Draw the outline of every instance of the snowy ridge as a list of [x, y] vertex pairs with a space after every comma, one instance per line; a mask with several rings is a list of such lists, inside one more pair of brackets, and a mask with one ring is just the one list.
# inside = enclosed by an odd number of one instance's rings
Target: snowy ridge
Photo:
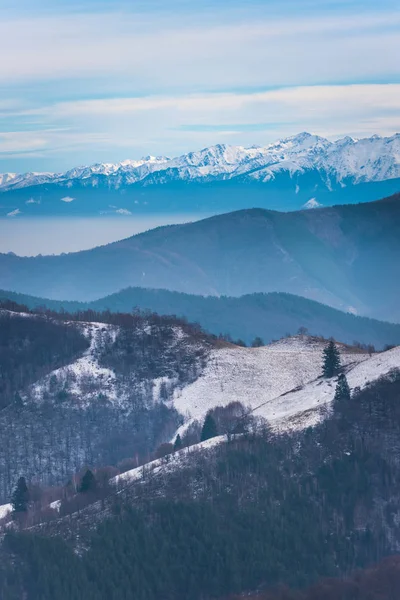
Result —
[[292, 176], [314, 170], [319, 172], [328, 189], [337, 184], [369, 182], [400, 178], [400, 133], [389, 137], [373, 136], [365, 139], [343, 138], [333, 143], [322, 137], [305, 132], [262, 147], [254, 146], [248, 147], [220, 144], [174, 158], [148, 156], [138, 160], [125, 160], [119, 163], [101, 163], [73, 168], [64, 173], [28, 173], [22, 174], [10, 173], [0, 174], [0, 190], [4, 191], [51, 183], [55, 183], [68, 188], [78, 184], [96, 187], [101, 184], [117, 189], [123, 186], [138, 183], [145, 185], [161, 184], [173, 181], [207, 181], [238, 178], [250, 181], [268, 182], [276, 178], [279, 173], [285, 172]]
[[[185, 417], [186, 421], [179, 431], [181, 433], [195, 420], [203, 420], [208, 410], [220, 406], [225, 406], [234, 401], [238, 401], [251, 410], [263, 405], [269, 409], [258, 413], [268, 419], [275, 419], [274, 400], [297, 388], [302, 388], [320, 376], [322, 367], [322, 353], [327, 342], [314, 338], [303, 336], [296, 336], [259, 348], [229, 348], [215, 349], [210, 355], [202, 375], [193, 383], [182, 390], [176, 390], [173, 402], [176, 409]], [[342, 365], [349, 367], [367, 361], [370, 355], [340, 345]], [[286, 412], [290, 413], [290, 404], [287, 404]], [[279, 418], [283, 418], [286, 414], [282, 414]]]
[[141, 480], [150, 475], [155, 476], [160, 473], [164, 474], [169, 471], [173, 471], [180, 468], [188, 458], [189, 460], [192, 453], [213, 448], [225, 442], [226, 442], [226, 435], [221, 435], [188, 447], [182, 449], [171, 454], [166, 457], [160, 458], [149, 462], [144, 465], [135, 468], [118, 475], [110, 480], [110, 483], [119, 487]]
[[[263, 417], [278, 428], [282, 430], [307, 427], [315, 424], [321, 420], [321, 409], [328, 408], [334, 398], [336, 383], [336, 378], [330, 379], [319, 378], [309, 383], [302, 389], [283, 395], [265, 403], [253, 411], [254, 415]], [[386, 377], [394, 370], [400, 370], [400, 346], [385, 352], [376, 354], [357, 364], [349, 364], [345, 370], [347, 379], [351, 390], [358, 388], [362, 389], [372, 382], [382, 377]]]

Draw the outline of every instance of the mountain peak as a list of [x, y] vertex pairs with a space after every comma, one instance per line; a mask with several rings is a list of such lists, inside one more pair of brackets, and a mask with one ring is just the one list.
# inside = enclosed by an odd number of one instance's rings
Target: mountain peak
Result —
[[127, 159], [119, 163], [101, 163], [73, 168], [64, 173], [27, 173], [23, 174], [7, 173], [0, 175], [0, 191], [31, 187], [50, 183], [71, 187], [81, 181], [87, 186], [105, 185], [117, 189], [134, 184], [150, 185], [163, 184], [175, 181], [209, 181], [239, 177], [248, 181], [256, 181], [266, 184], [277, 177], [279, 173], [289, 172], [291, 177], [296, 173], [303, 173], [317, 170], [330, 185], [329, 181], [340, 182], [344, 180], [358, 183], [400, 178], [400, 165], [398, 158], [400, 151], [400, 134], [384, 138], [377, 135], [360, 140], [347, 136], [334, 142], [310, 132], [305, 131], [267, 145], [246, 147], [238, 145], [217, 144], [173, 158], [149, 155], [139, 160]]

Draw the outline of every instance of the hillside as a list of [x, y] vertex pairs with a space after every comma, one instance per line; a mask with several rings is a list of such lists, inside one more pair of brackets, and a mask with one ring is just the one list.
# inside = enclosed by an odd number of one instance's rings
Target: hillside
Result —
[[39, 483], [58, 483], [81, 468], [83, 464], [116, 464], [123, 459], [135, 457], [137, 461], [143, 461], [162, 443], [171, 437], [183, 419], [167, 401], [177, 388], [184, 387], [198, 377], [204, 366], [207, 356], [216, 341], [196, 328], [173, 317], [114, 315], [89, 312], [78, 315], [41, 315], [2, 310], [0, 314], [0, 355], [2, 367], [0, 397], [0, 499], [8, 499], [16, 478], [22, 472]]
[[[208, 410], [236, 403], [235, 411], [253, 410], [269, 401], [279, 402], [282, 395], [314, 381], [321, 374], [322, 354], [327, 342], [323, 339], [300, 336], [282, 340], [261, 348], [245, 348], [221, 341], [174, 317], [160, 317], [154, 314], [117, 314], [88, 311], [75, 315], [50, 313], [42, 314], [14, 312], [3, 310], [0, 316], [0, 337], [3, 347], [15, 348], [3, 361], [1, 402], [4, 409], [0, 414], [0, 498], [7, 501], [15, 476], [23, 467], [27, 476], [34, 476], [38, 482], [57, 483], [74, 473], [85, 463], [117, 465], [121, 460], [135, 458], [140, 464], [148, 459], [161, 443], [171, 440], [178, 429], [189, 436], [198, 435], [190, 426], [196, 421], [202, 422]], [[358, 363], [371, 360], [365, 351], [342, 345], [342, 362], [349, 367]], [[296, 412], [312, 408], [319, 402], [310, 397]], [[24, 438], [24, 442], [10, 452], [12, 440]], [[295, 411], [289, 408], [281, 414], [282, 422]]]
[[240, 297], [206, 297], [162, 290], [139, 288], [128, 288], [110, 296], [89, 302], [57, 301], [0, 290], [0, 301], [9, 299], [32, 308], [46, 307], [52, 310], [72, 312], [90, 309], [97, 311], [130, 312], [134, 309], [184, 317], [190, 322], [197, 322], [207, 331], [216, 335], [227, 334], [234, 340], [242, 340], [249, 345], [260, 336], [265, 344], [287, 335], [297, 333], [300, 327], [306, 328], [310, 334], [318, 335], [328, 338], [333, 337], [351, 345], [355, 341], [381, 349], [388, 345], [400, 345], [400, 325], [379, 321], [342, 312], [308, 299], [285, 293], [251, 294]]
[[277, 291], [299, 295], [345, 310], [353, 310], [360, 314], [392, 321], [400, 320], [398, 301], [399, 285], [396, 273], [397, 258], [400, 254], [400, 196], [396, 195], [380, 202], [288, 213], [281, 213], [257, 209], [240, 211], [214, 217], [193, 223], [158, 228], [106, 246], [67, 255], [27, 258], [0, 254], [0, 285], [2, 289], [61, 300], [94, 300], [130, 286], [161, 288], [194, 294], [239, 296], [248, 293]]
[[[222, 598], [230, 594], [247, 594], [254, 590], [254, 597], [271, 600], [336, 598], [357, 599], [395, 599], [398, 587], [398, 572], [388, 567], [396, 561], [383, 561], [382, 568], [387, 577], [369, 579], [368, 596], [356, 595], [361, 589], [365, 591], [369, 571], [355, 574], [356, 569], [368, 566], [398, 551], [400, 546], [400, 532], [396, 517], [399, 509], [399, 404], [400, 379], [397, 371], [374, 380], [360, 390], [354, 390], [350, 399], [336, 401], [321, 424], [288, 434], [274, 434], [265, 425], [227, 441], [217, 437], [189, 450], [181, 450], [145, 468], [137, 469], [118, 482], [120, 487], [98, 500], [87, 498], [86, 505], [76, 510], [73, 503], [66, 501], [62, 515], [46, 513], [46, 520], [26, 533], [9, 532], [1, 549], [0, 590], [6, 600], [19, 600], [22, 588], [29, 592], [28, 600], [80, 600], [83, 596], [91, 600], [126, 600], [133, 595], [140, 600]], [[308, 594], [301, 590], [313, 584]]]

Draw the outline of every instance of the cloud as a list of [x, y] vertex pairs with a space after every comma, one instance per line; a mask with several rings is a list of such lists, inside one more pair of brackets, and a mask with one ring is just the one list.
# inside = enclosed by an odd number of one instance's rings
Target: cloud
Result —
[[75, 198], [68, 196], [61, 198], [61, 201], [66, 203], [70, 203], [74, 201], [75, 199]]
[[239, 20], [235, 12], [214, 11], [212, 20], [209, 15], [160, 13], [150, 15], [121, 11], [99, 14], [92, 13], [22, 19], [2, 19], [0, 26], [0, 49], [13, 59], [0, 63], [0, 80], [5, 82], [71, 78], [99, 78], [116, 80], [132, 77], [137, 90], [190, 89], [196, 86], [209, 87], [261, 85], [281, 85], [341, 80], [350, 76], [359, 78], [398, 73], [397, 49], [399, 41], [400, 12], [392, 10], [387, 12], [360, 11], [353, 14], [320, 14], [317, 9], [314, 15], [273, 16], [258, 8]]
[[32, 198], [31, 198], [24, 203], [28, 205], [31, 204], [39, 204], [42, 202], [39, 200], [35, 200]]
[[[35, 119], [43, 120], [41, 132], [17, 132], [14, 139], [12, 134], [8, 134], [6, 145], [15, 155], [37, 145], [39, 138], [41, 151], [46, 158], [45, 167], [49, 169], [48, 159], [55, 161], [57, 171], [83, 163], [118, 161], [150, 154], [170, 156], [223, 141], [227, 143], [248, 145], [265, 144], [281, 137], [305, 130], [315, 132], [333, 139], [348, 134], [360, 137], [374, 134], [389, 135], [400, 130], [400, 84], [356, 84], [351, 85], [298, 86], [244, 93], [217, 93], [101, 99], [56, 103], [31, 111], [22, 111], [21, 119], [34, 112]], [[61, 120], [64, 124], [64, 129], [57, 127]], [[0, 136], [0, 154], [3, 149]]]
[[7, 217], [12, 217], [12, 218], [17, 216], [23, 213], [22, 212], [20, 209], [16, 209], [6, 214]]
[[126, 209], [120, 208], [115, 211], [115, 213], [123, 215], [132, 215], [131, 211], [130, 211]]
[[278, 2], [274, 0], [256, 0], [213, 3], [209, 0], [194, 5], [182, 0], [173, 0], [168, 6], [157, 0], [133, 3], [122, 1], [114, 11], [106, 10], [110, 3], [75, 0], [67, 7], [41, 0], [31, 15], [24, 11], [3, 11], [0, 23], [0, 52], [9, 59], [0, 62], [0, 159], [6, 170], [63, 170], [72, 166], [100, 161], [116, 161], [148, 154], [174, 155], [218, 142], [249, 145], [266, 143], [301, 130], [312, 130], [326, 136], [388, 134], [400, 129], [399, 100], [400, 64], [398, 60], [400, 13], [397, 2], [382, 0], [378, 7], [372, 0], [336, 0], [326, 3], [309, 0]]

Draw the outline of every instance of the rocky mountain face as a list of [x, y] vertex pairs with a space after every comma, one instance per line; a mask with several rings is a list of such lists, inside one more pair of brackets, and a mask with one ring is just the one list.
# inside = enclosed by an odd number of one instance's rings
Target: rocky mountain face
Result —
[[400, 133], [384, 139], [378, 136], [358, 140], [348, 137], [334, 142], [305, 132], [262, 147], [229, 146], [221, 144], [173, 158], [149, 156], [139, 160], [126, 160], [120, 163], [103, 163], [73, 168], [63, 173], [7, 173], [0, 176], [0, 216], [68, 215], [103, 214], [125, 215], [147, 213], [154, 211], [195, 213], [204, 212], [220, 212], [240, 208], [257, 207], [285, 210], [300, 209], [305, 203], [307, 208], [343, 202], [356, 202], [376, 199], [400, 190]]
[[263, 147], [254, 146], [249, 148], [220, 144], [174, 158], [148, 156], [139, 160], [126, 160], [120, 163], [102, 163], [89, 166], [76, 167], [63, 173], [30, 173], [24, 174], [8, 173], [0, 176], [0, 189], [7, 190], [28, 187], [46, 183], [56, 183], [69, 187], [79, 180], [88, 185], [96, 186], [102, 183], [112, 187], [118, 187], [139, 182], [148, 185], [177, 180], [196, 180], [209, 181], [213, 179], [228, 179], [237, 178], [267, 182], [276, 177], [282, 170], [292, 174], [315, 170], [321, 173], [321, 178], [325, 177], [327, 187], [350, 181], [357, 183], [400, 178], [400, 163], [398, 159], [400, 148], [400, 133], [384, 139], [378, 136], [359, 140], [348, 137], [332, 142], [319, 136], [304, 132]]

